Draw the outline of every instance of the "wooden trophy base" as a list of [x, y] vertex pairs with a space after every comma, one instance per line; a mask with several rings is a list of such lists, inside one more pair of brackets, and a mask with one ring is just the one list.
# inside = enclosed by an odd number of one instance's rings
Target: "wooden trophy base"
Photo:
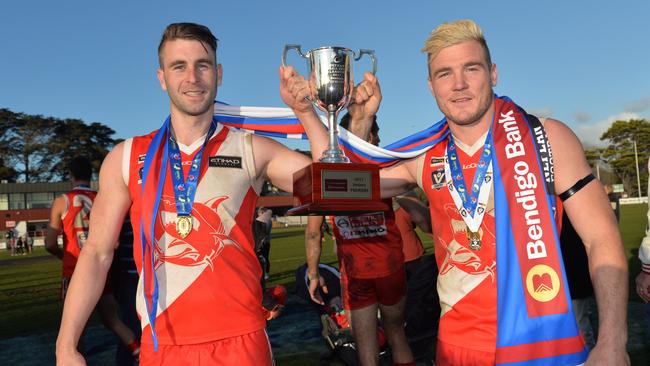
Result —
[[294, 173], [294, 181], [293, 185], [295, 206], [286, 213], [293, 216], [307, 215], [346, 215], [389, 210], [388, 205], [380, 200], [379, 167], [372, 164], [342, 163], [326, 163], [316, 162]]

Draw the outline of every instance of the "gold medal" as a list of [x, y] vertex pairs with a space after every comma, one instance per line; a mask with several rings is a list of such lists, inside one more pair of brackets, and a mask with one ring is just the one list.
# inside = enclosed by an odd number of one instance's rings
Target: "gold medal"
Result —
[[183, 238], [187, 237], [190, 233], [192, 230], [193, 223], [192, 222], [192, 216], [188, 215], [186, 216], [182, 216], [178, 215], [176, 218], [176, 230], [179, 235]]
[[474, 232], [469, 229], [469, 227], [466, 227], [466, 233], [469, 243], [470, 248], [473, 250], [478, 250], [480, 249], [482, 244], [481, 239], [479, 232]]

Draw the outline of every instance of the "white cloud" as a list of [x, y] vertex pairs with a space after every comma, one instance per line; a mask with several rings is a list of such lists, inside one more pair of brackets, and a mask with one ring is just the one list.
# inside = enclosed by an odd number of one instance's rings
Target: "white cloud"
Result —
[[573, 113], [572, 116], [576, 122], [580, 123], [584, 123], [588, 122], [591, 118], [590, 114], [587, 113], [582, 111], [577, 111]]
[[534, 115], [539, 118], [548, 118], [552, 116], [553, 112], [551, 108], [545, 107], [541, 107], [543, 108], [536, 108], [526, 109], [526, 112], [530, 114]]
[[612, 125], [612, 123], [618, 120], [624, 120], [637, 119], [641, 118], [637, 113], [625, 112], [619, 113], [621, 114], [611, 116], [598, 122], [592, 123], [578, 123], [573, 125], [573, 130], [585, 147], [595, 146], [602, 147], [606, 146], [605, 142], [600, 140], [600, 136]]
[[649, 108], [650, 108], [650, 97], [646, 97], [639, 100], [632, 102], [625, 106], [625, 111], [628, 112], [636, 113], [641, 112]]

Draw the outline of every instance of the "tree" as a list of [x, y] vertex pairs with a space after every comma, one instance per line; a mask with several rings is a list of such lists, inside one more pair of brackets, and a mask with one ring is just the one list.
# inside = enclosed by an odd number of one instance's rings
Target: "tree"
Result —
[[[7, 109], [0, 109], [0, 180], [5, 173], [13, 182], [22, 175], [22, 182], [32, 182], [59, 181], [67, 179], [67, 162], [76, 155], [84, 155], [90, 159], [97, 172], [104, 157], [116, 141], [111, 138], [115, 131], [97, 121], [89, 125], [78, 119], [62, 119], [13, 112]], [[10, 167], [3, 170], [3, 166]]]
[[58, 157], [58, 161], [54, 164], [53, 168], [54, 178], [60, 180], [66, 179], [67, 175], [67, 162], [76, 156], [81, 155], [86, 156], [92, 163], [94, 172], [98, 173], [104, 158], [109, 151], [116, 142], [111, 136], [116, 132], [113, 129], [98, 122], [94, 122], [89, 125], [78, 119], [66, 119], [56, 121], [53, 143], [51, 147], [52, 151]]
[[28, 182], [49, 181], [52, 176], [51, 170], [52, 162], [54, 158], [50, 152], [48, 144], [52, 136], [52, 131], [53, 119], [39, 115], [30, 115], [3, 110], [3, 117], [7, 119], [2, 121], [8, 128], [5, 129], [1, 140], [4, 147], [3, 156], [8, 164], [16, 171], [18, 175], [23, 175], [23, 182]]
[[622, 182], [626, 191], [632, 196], [638, 196], [637, 177], [634, 144], [636, 142], [638, 161], [638, 167], [641, 178], [641, 190], [642, 196], [647, 191], [648, 177], [647, 162], [650, 155], [650, 122], [644, 119], [632, 119], [627, 121], [618, 120], [614, 122], [606, 132], [601, 136], [600, 140], [607, 140], [609, 144], [606, 148], [602, 150], [601, 156], [603, 160], [609, 164]]

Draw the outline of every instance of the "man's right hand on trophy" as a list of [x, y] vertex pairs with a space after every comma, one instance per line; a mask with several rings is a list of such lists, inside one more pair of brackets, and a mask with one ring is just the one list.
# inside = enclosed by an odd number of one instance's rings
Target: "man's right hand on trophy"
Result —
[[309, 99], [310, 95], [310, 87], [308, 82], [304, 77], [297, 73], [293, 66], [280, 66], [280, 94], [285, 104], [293, 110], [296, 114], [305, 113], [312, 113], [314, 112], [312, 104]]

